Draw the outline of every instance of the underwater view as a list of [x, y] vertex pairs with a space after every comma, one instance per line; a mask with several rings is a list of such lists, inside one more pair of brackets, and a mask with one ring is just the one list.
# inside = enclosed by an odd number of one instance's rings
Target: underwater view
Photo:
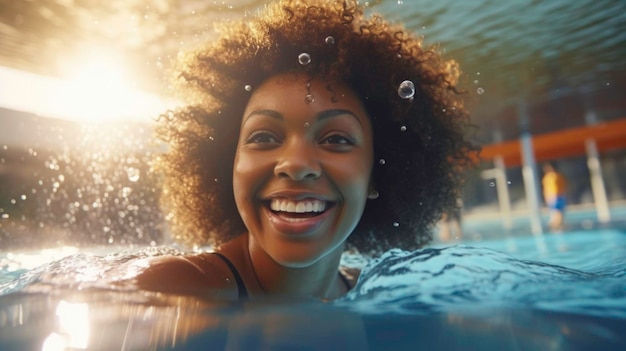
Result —
[[[458, 88], [473, 125], [471, 139], [483, 148], [466, 175], [455, 212], [447, 212], [413, 240], [419, 249], [348, 250], [340, 254], [340, 267], [361, 272], [338, 298], [272, 296], [239, 300], [144, 288], [136, 277], [159, 258], [197, 255], [217, 249], [210, 243], [192, 243], [171, 224], [179, 212], [169, 210], [162, 199], [177, 186], [163, 187], [159, 166], [173, 139], [154, 137], [157, 125], [175, 124], [168, 113], [181, 105], [168, 78], [185, 52], [215, 38], [214, 22], [251, 18], [268, 6], [267, 1], [134, 0], [126, 2], [24, 1], [0, 0], [0, 215], [0, 350], [437, 350], [621, 350], [626, 348], [626, 153], [626, 4], [621, 1], [490, 1], [359, 1], [367, 16], [378, 13], [405, 26], [437, 54], [460, 64]], [[558, 206], [549, 200], [545, 163], [556, 165], [567, 187]], [[416, 79], [403, 81], [390, 95], [415, 104], [424, 93]], [[359, 143], [339, 133], [326, 138], [336, 154], [349, 154], [345, 145]], [[266, 152], [278, 137], [265, 131], [248, 138]], [[290, 230], [314, 216], [299, 214], [282, 225]], [[194, 134], [192, 138], [229, 139], [228, 131]], [[304, 98], [308, 107], [319, 98], [309, 80]], [[375, 159], [373, 167], [391, 167], [395, 155]], [[338, 205], [326, 199], [327, 207], [305, 211], [330, 213]], [[190, 178], [180, 178], [178, 186], [194, 193]], [[389, 221], [389, 234], [411, 221]], [[209, 176], [231, 172], [233, 164], [225, 164]], [[301, 52], [298, 65], [310, 65], [311, 57]], [[398, 124], [399, 133], [411, 132], [412, 123]], [[206, 82], [231, 84], [222, 77], [210, 77]], [[254, 84], [241, 86], [240, 93], [258, 90]], [[175, 277], [163, 276], [159, 283], [166, 287]], [[327, 47], [335, 44], [335, 37], [324, 35]], [[264, 119], [288, 120], [265, 112]], [[366, 201], [386, 196], [382, 189]], [[193, 114], [185, 126], [198, 123]], [[347, 183], [360, 181], [357, 173]]]

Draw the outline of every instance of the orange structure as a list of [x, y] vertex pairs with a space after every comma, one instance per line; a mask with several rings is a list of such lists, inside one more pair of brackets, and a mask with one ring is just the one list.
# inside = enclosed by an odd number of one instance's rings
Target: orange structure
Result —
[[[615, 149], [626, 148], [626, 117], [616, 120], [562, 130], [545, 134], [533, 135], [532, 142], [535, 158], [537, 162], [560, 158], [583, 155], [587, 152], [585, 144], [587, 140], [595, 140], [599, 153]], [[490, 160], [501, 155], [506, 167], [513, 167], [522, 165], [522, 152], [519, 139], [505, 142], [483, 146], [480, 156], [481, 160]]]

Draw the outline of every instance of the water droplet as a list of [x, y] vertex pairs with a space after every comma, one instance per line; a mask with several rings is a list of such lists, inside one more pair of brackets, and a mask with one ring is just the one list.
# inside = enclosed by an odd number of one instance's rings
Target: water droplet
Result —
[[495, 183], [494, 182], [490, 182], [489, 185], [490, 187], [494, 187], [495, 185]]
[[403, 0], [398, 0], [397, 3], [399, 5], [403, 5], [404, 1], [403, 3]]
[[393, 222], [393, 226], [395, 227], [399, 227], [399, 223], [397, 222]]
[[399, 96], [403, 99], [408, 99], [412, 98], [415, 94], [415, 87], [413, 82], [408, 80], [404, 80], [399, 86], [398, 91]]
[[402, 55], [399, 53], [396, 55], [398, 59], [402, 58]]
[[4, 219], [8, 219], [10, 216], [11, 215], [4, 213], [6, 214], [2, 214], [2, 218]]
[[325, 43], [329, 45], [333, 45], [335, 42], [335, 41], [334, 37], [330, 36], [327, 36], [325, 39]]
[[251, 91], [252, 89], [251, 85], [245, 85], [244, 88], [246, 91]]
[[23, 200], [26, 200], [27, 198], [28, 197], [24, 194], [22, 194], [20, 198]]
[[479, 80], [474, 80], [474, 84], [478, 84], [479, 82]]
[[140, 170], [136, 168], [132, 167], [129, 167], [127, 170], [127, 174], [128, 178], [131, 182], [135, 182], [139, 180], [140, 178]]
[[307, 128], [311, 127], [310, 126], [310, 123], [306, 122], [305, 124], [304, 122], [304, 127]]
[[403, 125], [404, 126], [401, 126], [400, 130], [403, 132], [407, 130], [407, 127]]
[[511, 185], [511, 181], [507, 181], [507, 184]]
[[311, 58], [309, 54], [307, 53], [302, 53], [298, 56], [298, 60], [301, 65], [307, 65], [311, 62]]
[[313, 95], [309, 94], [307, 94], [304, 99], [305, 103], [309, 104], [315, 101], [315, 99]]
[[485, 90], [484, 89], [479, 87], [477, 90], [477, 92], [480, 96], [481, 95], [485, 93]]
[[380, 165], [384, 165], [386, 163], [385, 159], [380, 159], [379, 162]]

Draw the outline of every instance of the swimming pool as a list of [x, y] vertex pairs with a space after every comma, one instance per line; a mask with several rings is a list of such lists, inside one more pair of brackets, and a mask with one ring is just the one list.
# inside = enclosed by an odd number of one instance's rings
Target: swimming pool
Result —
[[375, 259], [346, 255], [345, 264], [367, 265], [357, 285], [346, 297], [333, 302], [307, 301], [256, 301], [236, 303], [140, 291], [128, 286], [112, 284], [108, 277], [119, 277], [126, 273], [117, 270], [121, 263], [144, 256], [177, 253], [176, 247], [158, 247], [127, 249], [104, 247], [85, 249], [66, 247], [42, 251], [4, 252], [0, 256], [0, 349], [65, 350], [211, 349], [222, 350], [411, 350], [422, 348], [441, 349], [588, 350], [621, 349], [626, 345], [626, 233], [618, 228], [509, 238], [448, 246], [438, 244], [412, 253], [394, 249]]

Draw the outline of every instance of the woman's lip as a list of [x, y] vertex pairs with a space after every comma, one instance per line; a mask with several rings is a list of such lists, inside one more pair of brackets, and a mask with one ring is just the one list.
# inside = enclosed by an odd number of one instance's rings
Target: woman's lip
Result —
[[282, 198], [287, 199], [293, 201], [300, 201], [308, 199], [312, 199], [317, 200], [328, 202], [334, 202], [330, 197], [317, 193], [307, 191], [285, 190], [271, 192], [263, 197], [263, 201], [269, 201], [275, 198]]
[[307, 236], [313, 234], [316, 229], [320, 227], [322, 223], [326, 220], [333, 208], [330, 208], [316, 216], [310, 217], [297, 217], [287, 218], [287, 216], [281, 216], [279, 212], [271, 211], [268, 207], [264, 206], [263, 207], [272, 226], [279, 232], [286, 235], [301, 236]]

